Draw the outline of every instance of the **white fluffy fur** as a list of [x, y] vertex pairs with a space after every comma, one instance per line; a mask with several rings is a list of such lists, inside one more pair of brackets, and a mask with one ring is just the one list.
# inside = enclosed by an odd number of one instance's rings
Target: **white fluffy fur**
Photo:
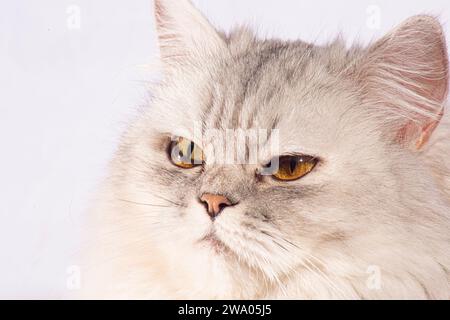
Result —
[[[285, 85], [274, 94], [274, 103], [267, 100], [266, 112], [258, 121], [261, 126], [278, 111], [285, 110], [279, 122], [281, 153], [295, 150], [318, 155], [325, 160], [313, 173], [291, 185], [312, 192], [305, 198], [278, 202], [268, 196], [260, 198], [261, 203], [279, 208], [270, 213], [276, 223], [270, 224], [244, 214], [243, 209], [254, 207], [254, 200], [241, 199], [239, 205], [228, 209], [213, 223], [217, 236], [231, 251], [223, 251], [200, 241], [213, 224], [191, 189], [166, 188], [155, 176], [152, 165], [159, 166], [169, 180], [180, 181], [180, 176], [170, 173], [171, 168], [158, 146], [161, 131], [193, 139], [192, 124], [203, 117], [200, 107], [210, 98], [204, 91], [220, 93], [211, 89], [210, 75], [219, 68], [215, 61], [260, 49], [261, 44], [247, 31], [238, 31], [225, 41], [186, 0], [158, 0], [157, 4], [162, 55], [171, 76], [154, 89], [152, 105], [129, 129], [111, 166], [111, 173], [100, 193], [92, 212], [90, 239], [83, 275], [83, 298], [207, 298], [377, 299], [412, 298], [450, 299], [450, 143], [450, 117], [446, 115], [439, 121], [447, 90], [447, 65], [444, 39], [437, 21], [427, 17], [414, 18], [368, 49], [357, 49], [351, 54], [337, 43], [317, 50], [312, 63], [303, 69], [301, 78], [288, 89]], [[230, 165], [216, 173], [202, 187], [218, 190], [228, 187], [245, 194], [253, 184], [242, 170]], [[273, 64], [264, 71], [258, 87], [281, 81], [277, 64]], [[242, 118], [251, 117], [251, 106], [260, 102], [255, 94], [243, 103]], [[284, 188], [268, 179], [248, 195], [251, 199], [266, 188]], [[228, 93], [223, 95], [225, 117], [232, 112], [233, 101]], [[380, 289], [370, 285], [376, 270], [380, 271]], [[171, 202], [183, 198], [187, 203], [183, 209], [171, 207]], [[230, 70], [229, 87], [238, 87]], [[252, 231], [242, 227], [251, 219]], [[414, 50], [425, 50], [427, 58]], [[332, 70], [323, 67], [331, 60]], [[299, 111], [290, 108], [300, 102]], [[203, 66], [213, 66], [206, 71], [198, 68]], [[325, 92], [317, 84], [327, 84]], [[283, 215], [284, 210], [294, 210], [289, 215]], [[398, 58], [406, 52], [408, 60]], [[215, 169], [207, 167], [204, 175]], [[273, 236], [268, 239], [261, 230]], [[424, 146], [416, 143], [423, 138]]]

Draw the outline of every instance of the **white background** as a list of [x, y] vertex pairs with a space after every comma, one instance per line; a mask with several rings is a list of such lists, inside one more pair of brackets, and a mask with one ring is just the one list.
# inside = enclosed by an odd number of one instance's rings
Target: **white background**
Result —
[[[66, 293], [67, 269], [77, 264], [75, 256], [88, 198], [103, 175], [105, 166], [115, 147], [116, 139], [135, 110], [146, 98], [146, 82], [157, 77], [148, 67], [158, 56], [152, 12], [152, 0], [71, 0], [9, 1], [1, 0], [0, 7], [0, 298], [56, 298]], [[261, 35], [271, 35], [290, 39], [301, 38], [308, 41], [324, 42], [341, 32], [350, 42], [356, 39], [366, 42], [379, 36], [407, 17], [419, 13], [429, 13], [439, 15], [449, 35], [450, 5], [448, 0], [369, 1], [365, 0], [340, 1], [260, 0], [200, 0], [195, 2], [217, 27], [227, 30], [235, 23], [247, 23], [258, 28]], [[73, 19], [79, 10], [79, 26]]]

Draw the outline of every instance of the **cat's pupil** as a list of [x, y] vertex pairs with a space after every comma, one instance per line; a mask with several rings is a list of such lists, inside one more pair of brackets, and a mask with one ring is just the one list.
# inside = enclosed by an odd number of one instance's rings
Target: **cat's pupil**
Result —
[[290, 164], [289, 162], [290, 168], [290, 173], [293, 174], [297, 166], [298, 160], [296, 157], [292, 157], [290, 160]]

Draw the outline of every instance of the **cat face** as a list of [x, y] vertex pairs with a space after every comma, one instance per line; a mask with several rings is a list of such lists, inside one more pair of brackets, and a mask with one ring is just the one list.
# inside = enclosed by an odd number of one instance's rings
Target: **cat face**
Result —
[[[117, 179], [132, 206], [134, 216], [145, 217], [142, 223], [160, 244], [205, 251], [229, 261], [238, 261], [271, 277], [276, 277], [299, 265], [314, 263], [316, 250], [333, 250], [337, 252], [355, 238], [391, 228], [392, 222], [404, 220], [410, 205], [406, 199], [421, 189], [415, 178], [426, 175], [416, 155], [436, 125], [446, 93], [446, 58], [439, 25], [428, 17], [413, 18], [416, 24], [434, 34], [432, 44], [425, 38], [420, 42], [420, 30], [411, 30], [411, 21], [368, 49], [355, 48], [348, 50], [338, 41], [324, 47], [317, 47], [301, 42], [283, 42], [275, 40], [257, 40], [248, 30], [240, 29], [227, 36], [217, 33], [187, 1], [156, 1], [156, 11], [165, 78], [155, 89], [152, 104], [127, 133], [119, 153], [120, 172]], [[398, 52], [420, 61], [407, 66], [399, 64]], [[405, 36], [415, 39], [415, 49], [405, 45]]]

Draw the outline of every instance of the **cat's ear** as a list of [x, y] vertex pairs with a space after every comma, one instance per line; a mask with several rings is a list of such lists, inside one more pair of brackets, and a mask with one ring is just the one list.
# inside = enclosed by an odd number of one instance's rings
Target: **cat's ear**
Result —
[[154, 0], [154, 9], [157, 33], [160, 47], [161, 58], [165, 66], [179, 65], [187, 62], [196, 59], [222, 51], [226, 48], [225, 42], [214, 28], [208, 21], [192, 4], [189, 0]]
[[369, 47], [360, 70], [359, 78], [363, 86], [366, 99], [373, 105], [377, 105], [388, 113], [383, 115], [390, 124], [390, 130], [396, 140], [414, 149], [420, 149], [428, 140], [442, 118], [448, 90], [448, 61], [446, 44], [444, 34], [441, 26], [435, 17], [421, 15], [410, 18], [387, 35]]

